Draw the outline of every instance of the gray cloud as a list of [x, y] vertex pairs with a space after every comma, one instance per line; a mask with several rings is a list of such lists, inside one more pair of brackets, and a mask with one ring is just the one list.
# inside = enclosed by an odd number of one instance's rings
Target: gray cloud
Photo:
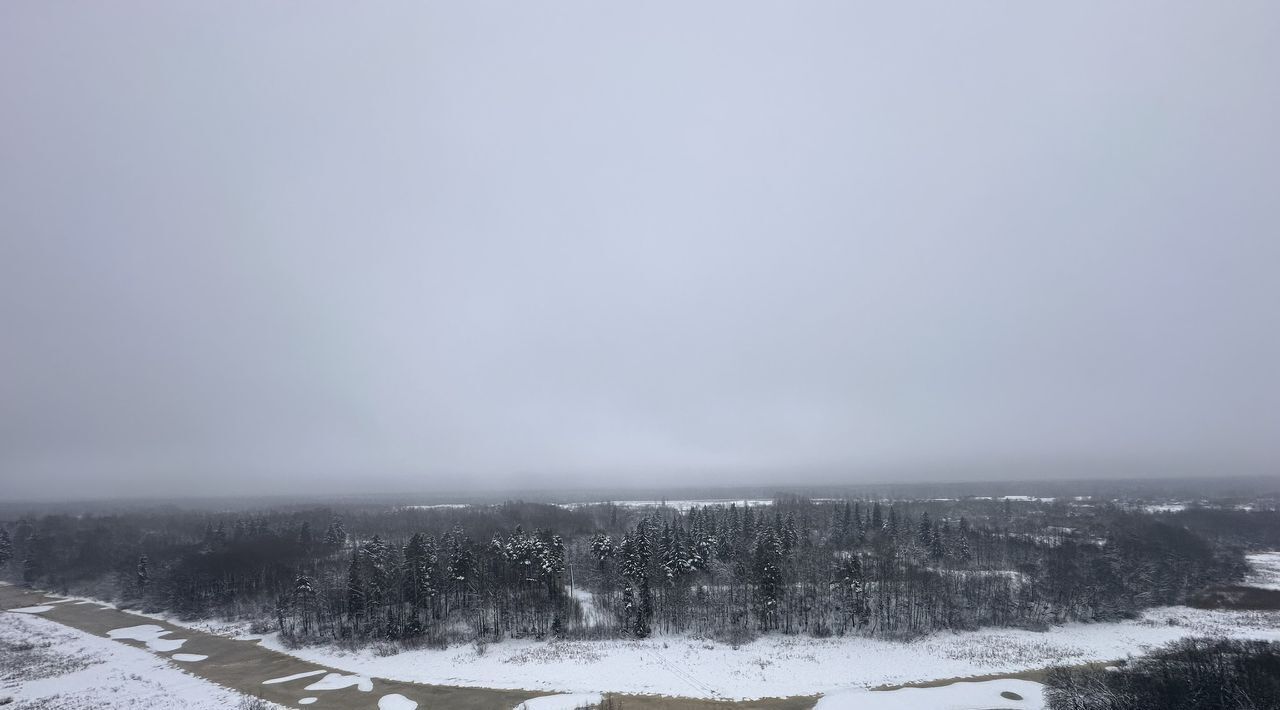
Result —
[[11, 496], [424, 488], [578, 482], [732, 482], [778, 474], [831, 480], [906, 470], [1029, 475], [1083, 461], [1091, 471], [1275, 472], [1280, 411], [1280, 199], [1279, 6], [1272, 2], [1022, 5], [717, 2], [695, 3], [333, 3], [79, 4], [17, 1], [0, 10], [0, 481]]

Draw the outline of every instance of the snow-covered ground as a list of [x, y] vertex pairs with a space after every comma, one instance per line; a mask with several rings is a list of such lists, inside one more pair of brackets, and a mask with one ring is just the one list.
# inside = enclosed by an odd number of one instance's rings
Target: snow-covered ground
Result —
[[[711, 641], [680, 636], [651, 638], [646, 640], [556, 641], [509, 640], [487, 646], [481, 654], [472, 646], [415, 650], [384, 657], [385, 650], [344, 651], [330, 647], [285, 649], [275, 635], [265, 637], [263, 644], [307, 660], [365, 675], [420, 682], [575, 693], [607, 691], [737, 699], [848, 691], [879, 686], [1023, 671], [1050, 666], [1120, 659], [1184, 637], [1210, 635], [1280, 641], [1280, 612], [1201, 610], [1184, 607], [1164, 607], [1148, 610], [1140, 619], [1126, 622], [1064, 625], [1045, 632], [992, 628], [969, 632], [936, 634], [910, 643], [863, 638], [819, 639], [802, 636], [769, 635], [736, 648]], [[1280, 551], [1249, 556], [1256, 570], [1249, 583], [1280, 590]], [[588, 607], [590, 600], [584, 592], [578, 597]], [[1028, 696], [1027, 704], [1015, 707], [1037, 707]]]
[[579, 694], [561, 694], [542, 696], [531, 699], [520, 704], [513, 710], [576, 710], [580, 708], [591, 707], [599, 704], [604, 700], [601, 693], [581, 693]]
[[178, 670], [163, 658], [147, 651], [93, 635], [30, 614], [0, 614], [0, 704], [8, 697], [17, 707], [69, 710], [183, 708], [187, 710], [224, 710], [237, 707], [244, 696]]
[[372, 649], [350, 652], [327, 647], [286, 650], [275, 636], [266, 637], [264, 644], [303, 659], [365, 675], [420, 682], [578, 693], [602, 690], [715, 698], [746, 698], [807, 694], [1034, 669], [1057, 664], [1072, 664], [1122, 658], [1190, 635], [1215, 635], [1280, 640], [1280, 612], [1230, 612], [1169, 607], [1150, 610], [1138, 621], [1098, 624], [1070, 624], [1044, 632], [1004, 629], [934, 635], [911, 643], [862, 638], [826, 639], [771, 634], [737, 649], [711, 641], [680, 637], [660, 637], [637, 641], [554, 641], [509, 640], [488, 646], [482, 655], [473, 646], [408, 651], [392, 656], [381, 656]]
[[663, 506], [685, 512], [694, 507], [709, 506], [726, 506], [734, 504], [740, 507], [758, 507], [767, 506], [773, 503], [772, 499], [699, 499], [695, 500], [626, 500], [560, 503], [556, 505], [566, 508], [573, 508], [610, 503], [623, 507], [658, 507]]
[[1267, 552], [1248, 555], [1247, 559], [1254, 570], [1246, 580], [1247, 585], [1274, 590], [1280, 590], [1280, 552]]
[[1186, 510], [1188, 505], [1184, 503], [1167, 503], [1163, 504], [1150, 504], [1142, 506], [1142, 510], [1148, 513], [1169, 513], [1180, 512]]

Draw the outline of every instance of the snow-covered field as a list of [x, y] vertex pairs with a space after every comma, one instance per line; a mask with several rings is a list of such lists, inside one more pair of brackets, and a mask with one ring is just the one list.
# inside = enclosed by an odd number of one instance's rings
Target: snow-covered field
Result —
[[622, 507], [633, 507], [638, 508], [663, 506], [685, 512], [694, 507], [723, 505], [727, 506], [733, 504], [743, 507], [758, 507], [767, 506], [773, 503], [773, 499], [697, 499], [693, 500], [625, 500], [560, 503], [556, 505], [566, 508], [575, 508], [610, 503]]
[[[1167, 607], [1149, 610], [1138, 621], [1065, 625], [1043, 632], [1002, 629], [935, 635], [909, 642], [859, 638], [831, 639], [770, 635], [736, 648], [707, 640], [678, 636], [632, 641], [553, 641], [509, 640], [477, 650], [477, 646], [415, 650], [384, 657], [385, 649], [345, 651], [329, 647], [285, 649], [276, 635], [265, 636], [262, 644], [306, 660], [348, 671], [314, 679], [308, 690], [360, 684], [368, 677], [465, 686], [541, 690], [562, 695], [527, 703], [530, 710], [563, 706], [602, 691], [733, 699], [823, 693], [820, 710], [902, 708], [1044, 707], [1039, 684], [1013, 680], [954, 684], [938, 688], [870, 692], [871, 687], [1014, 672], [1051, 666], [1124, 658], [1186, 636], [1211, 635], [1280, 641], [1280, 612], [1226, 611]], [[46, 704], [56, 696], [56, 708], [123, 707], [225, 708], [237, 703], [242, 696], [181, 672], [161, 657], [37, 618], [47, 604], [0, 616], [0, 699]], [[1280, 590], [1280, 551], [1248, 556], [1255, 570], [1246, 583]], [[113, 631], [112, 636], [138, 639], [159, 651], [177, 651], [182, 642], [157, 627], [141, 625]], [[214, 621], [188, 625], [233, 636], [242, 631], [240, 624]], [[198, 657], [174, 653], [173, 660], [193, 663]], [[1015, 692], [1022, 700], [999, 698], [1005, 692]], [[590, 606], [589, 593], [580, 592], [579, 599]], [[75, 599], [61, 599], [55, 603], [84, 603]]]
[[[1057, 626], [1046, 632], [993, 628], [970, 632], [936, 634], [910, 643], [863, 638], [819, 639], [802, 636], [769, 635], [736, 648], [708, 640], [679, 636], [627, 641], [555, 641], [509, 640], [477, 650], [474, 646], [408, 651], [385, 657], [385, 650], [342, 651], [328, 646], [286, 650], [275, 635], [265, 637], [263, 644], [310, 661], [366, 675], [409, 681], [480, 687], [515, 688], [571, 693], [606, 691], [736, 699], [849, 691], [879, 686], [1023, 671], [1050, 666], [1120, 659], [1184, 637], [1210, 635], [1280, 641], [1280, 612], [1199, 610], [1186, 607], [1152, 608], [1135, 621]], [[1249, 556], [1256, 570], [1249, 583], [1280, 589], [1280, 551]]]
[[1072, 664], [1122, 658], [1192, 634], [1280, 640], [1280, 612], [1227, 612], [1170, 607], [1149, 610], [1139, 621], [1067, 625], [1044, 632], [1004, 629], [934, 635], [911, 643], [861, 638], [829, 639], [771, 635], [737, 648], [709, 641], [682, 637], [653, 638], [640, 641], [539, 641], [511, 640], [489, 645], [482, 655], [471, 646], [437, 650], [415, 650], [384, 657], [372, 649], [350, 652], [327, 647], [286, 650], [275, 636], [266, 637], [264, 644], [313, 662], [372, 676], [431, 683], [585, 693], [604, 690], [714, 698], [748, 698], [806, 694], [1035, 669], [1056, 664]]
[[56, 708], [60, 710], [182, 708], [186, 710], [224, 710], [237, 707], [244, 696], [178, 670], [163, 658], [147, 651], [73, 629], [31, 614], [0, 614], [0, 705], [8, 698], [15, 708]]
[[1246, 556], [1254, 571], [1246, 580], [1247, 585], [1274, 590], [1280, 590], [1280, 552], [1266, 552]]

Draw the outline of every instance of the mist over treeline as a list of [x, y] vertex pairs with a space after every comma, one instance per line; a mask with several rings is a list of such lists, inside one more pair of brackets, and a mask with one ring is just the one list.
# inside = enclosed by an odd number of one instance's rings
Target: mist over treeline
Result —
[[513, 501], [492, 505], [347, 505], [205, 510], [165, 508], [80, 515], [23, 516], [0, 522], [0, 573], [17, 583], [101, 598], [187, 618], [234, 617], [280, 631], [294, 644], [332, 641], [446, 644], [509, 637], [644, 637], [654, 633], [695, 633], [736, 643], [764, 632], [898, 637], [987, 626], [1042, 628], [1054, 623], [1130, 619], [1151, 605], [1222, 603], [1214, 589], [1229, 589], [1249, 572], [1245, 552], [1280, 547], [1280, 513], [1274, 500], [1225, 498], [1177, 503], [1012, 494], [1008, 495], [903, 499], [778, 496], [774, 499], [713, 502], [551, 504]]
[[117, 511], [197, 510], [201, 511], [287, 509], [322, 505], [342, 507], [451, 504], [494, 504], [509, 501], [560, 503], [690, 500], [713, 501], [771, 500], [780, 497], [883, 499], [900, 500], [1010, 495], [1060, 498], [1080, 496], [1141, 502], [1170, 500], [1193, 501], [1213, 499], [1249, 503], [1262, 499], [1280, 501], [1280, 476], [1220, 476], [1176, 478], [1081, 478], [1016, 480], [876, 483], [836, 485], [682, 485], [654, 487], [639, 481], [630, 486], [489, 490], [470, 489], [324, 495], [301, 492], [295, 494], [239, 496], [126, 496], [79, 500], [72, 494], [63, 499], [35, 500], [0, 500], [0, 516], [55, 513], [72, 514]]

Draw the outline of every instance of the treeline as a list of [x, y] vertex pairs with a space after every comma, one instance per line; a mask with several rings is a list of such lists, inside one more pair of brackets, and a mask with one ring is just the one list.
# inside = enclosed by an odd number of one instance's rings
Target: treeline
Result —
[[188, 617], [266, 618], [293, 639], [388, 639], [431, 643], [506, 636], [644, 636], [657, 632], [742, 638], [758, 632], [901, 635], [992, 625], [1021, 626], [1124, 617], [1152, 605], [1180, 603], [1208, 585], [1237, 579], [1246, 571], [1240, 547], [1280, 527], [1276, 514], [1223, 510], [1210, 535], [1159, 517], [1101, 506], [1025, 501], [813, 501], [794, 497], [759, 507], [731, 505], [637, 509], [605, 504], [575, 508], [521, 503], [453, 509], [320, 508], [242, 515], [159, 512], [93, 516], [48, 516], [0, 525], [0, 574], [45, 588], [115, 599]]
[[1046, 680], [1046, 701], [1051, 710], [1258, 710], [1280, 709], [1280, 643], [1216, 639], [1184, 639], [1117, 668], [1054, 669]]

